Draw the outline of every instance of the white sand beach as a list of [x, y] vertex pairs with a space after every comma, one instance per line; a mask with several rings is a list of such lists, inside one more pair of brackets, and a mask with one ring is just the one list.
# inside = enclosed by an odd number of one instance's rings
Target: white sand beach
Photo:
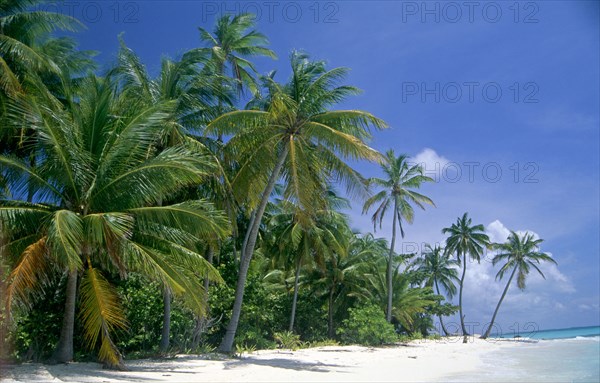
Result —
[[314, 382], [390, 382], [441, 381], [450, 376], [474, 371], [482, 365], [482, 356], [495, 350], [521, 346], [519, 342], [481, 340], [472, 336], [466, 345], [460, 337], [438, 340], [416, 341], [403, 345], [381, 348], [373, 348], [354, 346], [334, 346], [296, 350], [272, 350], [258, 351], [240, 358], [222, 358], [218, 356], [197, 356], [181, 355], [171, 359], [159, 360], [136, 360], [125, 363], [129, 371], [114, 371], [102, 369], [101, 365], [94, 363], [73, 363], [66, 365], [23, 364], [6, 368], [2, 373], [2, 382], [139, 382], [143, 381], [198, 382], [274, 382], [291, 381]]

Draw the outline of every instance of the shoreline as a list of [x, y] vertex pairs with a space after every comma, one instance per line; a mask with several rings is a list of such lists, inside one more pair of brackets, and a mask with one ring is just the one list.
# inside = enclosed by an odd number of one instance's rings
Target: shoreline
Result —
[[360, 346], [330, 346], [296, 350], [260, 350], [239, 358], [216, 358], [212, 355], [179, 355], [170, 359], [141, 359], [126, 362], [127, 371], [104, 370], [99, 363], [72, 363], [65, 365], [47, 365], [36, 363], [27, 363], [9, 367], [3, 371], [1, 381], [5, 383], [54, 381], [91, 383], [110, 382], [172, 381], [183, 382], [229, 382], [233, 381], [258, 382], [298, 381], [369, 382], [373, 381], [392, 382], [436, 381], [448, 380], [453, 375], [475, 372], [484, 365], [483, 357], [492, 351], [519, 346], [519, 341], [500, 341], [482, 340], [475, 336], [469, 336], [469, 343], [463, 344], [461, 336], [430, 340], [418, 340], [400, 345], [376, 348]]

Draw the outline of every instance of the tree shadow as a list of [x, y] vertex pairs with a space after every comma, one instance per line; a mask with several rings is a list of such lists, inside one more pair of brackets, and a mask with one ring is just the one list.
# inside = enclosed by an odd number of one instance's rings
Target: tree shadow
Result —
[[[255, 365], [294, 370], [299, 371], [322, 372], [325, 373], [331, 372], [335, 369], [351, 367], [350, 366], [338, 364], [330, 364], [319, 362], [310, 362], [280, 358], [258, 359], [250, 357], [228, 361], [224, 365], [224, 369], [230, 369], [242, 367], [249, 365]], [[336, 370], [336, 372], [341, 372], [343, 371]]]

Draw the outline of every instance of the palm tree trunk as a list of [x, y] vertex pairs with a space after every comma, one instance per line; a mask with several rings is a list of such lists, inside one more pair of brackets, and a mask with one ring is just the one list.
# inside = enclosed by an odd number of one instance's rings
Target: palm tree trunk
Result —
[[[33, 182], [28, 182], [27, 187], [28, 191], [27, 192], [27, 202], [31, 203], [33, 200], [33, 196], [35, 192], [35, 190]], [[31, 152], [29, 156], [29, 165], [32, 170], [35, 166], [36, 162], [36, 157], [35, 153]]]
[[396, 237], [397, 215], [397, 200], [395, 200], [393, 214], [393, 221], [392, 238], [388, 260], [387, 271], [386, 275], [387, 281], [387, 302], [386, 319], [388, 323], [391, 323], [392, 317], [393, 286], [392, 283], [392, 275], [393, 259]]
[[279, 177], [289, 150], [288, 146], [284, 145], [279, 157], [261, 197], [260, 203], [250, 224], [247, 240], [242, 248], [240, 267], [236, 288], [235, 299], [231, 318], [227, 327], [226, 333], [219, 347], [220, 352], [231, 352], [240, 317], [243, 300], [245, 284], [248, 270], [257, 240], [259, 228], [269, 199], [272, 192]]
[[333, 317], [334, 291], [334, 287], [331, 287], [328, 300], [328, 337], [332, 340], [335, 336], [334, 328], [333, 323]]
[[[463, 259], [463, 270], [462, 275], [460, 280], [459, 299], [459, 312], [462, 332], [465, 337], [469, 335], [466, 330], [466, 328], [464, 322], [463, 308], [462, 301], [463, 289], [465, 276], [466, 274], [467, 262], [467, 258], [466, 254], [464, 254]], [[465, 342], [466, 338], [462, 340]]]
[[[213, 264], [214, 255], [214, 251], [213, 247], [209, 244], [207, 247], [207, 260], [209, 264]], [[209, 281], [210, 283], [208, 276], [204, 279], [203, 284], [203, 286], [206, 294], [205, 297], [205, 302], [208, 302], [208, 297]]]
[[515, 266], [507, 284], [506, 284], [505, 288], [497, 305], [490, 323], [485, 333], [485, 334], [480, 338], [485, 339], [489, 336], [501, 304], [508, 290], [514, 276], [517, 269], [517, 267]]
[[[202, 334], [206, 327], [206, 324], [210, 322], [209, 314], [209, 306], [208, 302], [209, 298], [209, 289], [210, 281], [207, 275], [203, 282], [204, 294], [204, 304], [206, 308], [206, 313], [203, 317], [195, 316], [195, 326], [193, 332], [191, 344], [191, 349], [196, 350], [200, 343]], [[214, 257], [214, 251], [212, 246], [208, 244], [206, 252], [207, 252], [206, 257], [208, 263], [212, 264]]]
[[[8, 335], [9, 324], [11, 320], [8, 300], [3, 299], [2, 307], [0, 310], [0, 363], [9, 356], [11, 347], [8, 343], [7, 335]], [[2, 226], [2, 222], [0, 222], [0, 296], [5, 297], [6, 295], [6, 285], [8, 273], [8, 266], [6, 263], [6, 255], [2, 250], [5, 243], [5, 232]]]
[[73, 340], [75, 316], [77, 289], [78, 273], [77, 269], [69, 270], [66, 289], [66, 299], [63, 320], [59, 341], [51, 360], [57, 363], [66, 363], [73, 360]]
[[167, 353], [170, 343], [170, 335], [171, 313], [171, 291], [167, 286], [163, 286], [163, 321], [161, 337], [159, 348], [160, 353]]
[[[440, 321], [441, 327], [443, 331], [445, 336], [449, 335], [449, 333], [445, 327], [445, 326], [442, 319], [442, 314], [438, 315]], [[435, 284], [437, 295], [440, 295], [440, 292], [437, 280], [435, 280]]]
[[298, 257], [297, 263], [296, 264], [296, 268], [294, 284], [294, 293], [293, 297], [292, 308], [290, 317], [289, 332], [293, 331], [295, 318], [296, 309], [298, 292], [299, 278], [300, 273], [301, 257]]

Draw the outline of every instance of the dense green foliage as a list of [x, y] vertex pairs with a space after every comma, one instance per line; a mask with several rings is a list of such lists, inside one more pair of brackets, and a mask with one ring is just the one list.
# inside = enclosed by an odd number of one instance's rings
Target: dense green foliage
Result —
[[395, 343], [398, 339], [398, 335], [395, 330], [393, 325], [387, 322], [384, 314], [381, 308], [375, 305], [368, 305], [349, 309], [349, 317], [342, 322], [342, 325], [338, 332], [342, 341], [348, 344], [360, 344], [374, 346]]
[[[38, 1], [0, 0], [0, 326], [1, 358], [63, 362], [93, 358], [118, 369], [125, 358], [176, 352], [195, 352], [244, 350], [344, 343], [379, 345], [428, 334], [434, 328], [433, 317], [452, 315], [457, 308], [444, 300], [456, 293], [457, 265], [463, 264], [460, 292], [461, 299], [467, 255], [477, 260], [488, 242], [482, 228], [464, 217], [445, 231], [449, 234], [446, 250], [428, 248], [424, 254], [396, 254], [394, 241], [354, 232], [343, 211], [355, 203], [378, 207], [372, 221], [380, 224], [388, 207], [393, 215], [393, 228], [404, 234], [403, 222], [413, 222], [413, 204], [420, 207], [434, 202], [414, 190], [428, 180], [420, 166], [409, 164], [408, 155], [381, 154], [367, 144], [374, 131], [386, 128], [386, 123], [366, 111], [334, 109], [349, 96], [360, 94], [357, 88], [343, 84], [347, 68], [332, 68], [300, 51], [290, 54], [291, 77], [280, 83], [273, 73], [259, 77], [250, 59], [255, 56], [273, 57], [266, 37], [256, 31], [253, 15], [225, 16], [217, 20], [213, 33], [201, 28], [201, 46], [184, 53], [179, 59], [162, 58], [160, 71], [154, 78], [121, 37], [117, 63], [97, 74], [92, 52], [78, 51], [73, 39], [52, 37], [53, 30], [73, 31], [81, 26], [77, 20], [48, 12], [29, 12]], [[506, 253], [497, 259], [507, 262], [498, 276], [514, 267], [521, 288], [532, 261], [548, 260], [532, 250], [522, 258], [514, 248], [502, 248]], [[365, 178], [348, 164], [358, 160], [381, 162], [388, 179]], [[371, 184], [385, 189], [372, 195]]]

